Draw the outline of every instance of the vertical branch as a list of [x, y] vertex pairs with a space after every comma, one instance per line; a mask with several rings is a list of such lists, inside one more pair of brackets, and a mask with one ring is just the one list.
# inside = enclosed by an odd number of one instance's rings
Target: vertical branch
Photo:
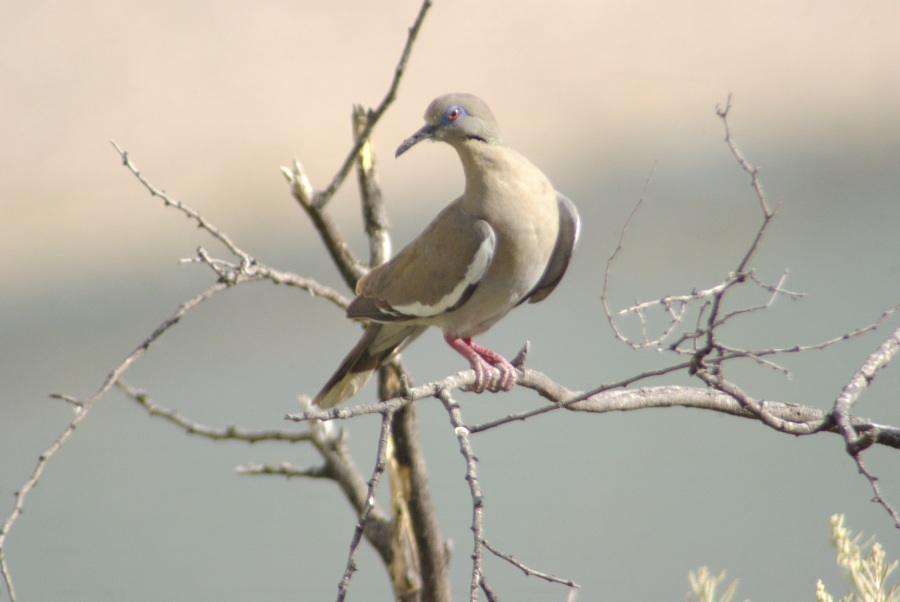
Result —
[[862, 463], [861, 453], [876, 440], [878, 433], [869, 431], [858, 434], [852, 423], [850, 410], [881, 369], [887, 366], [895, 355], [900, 351], [900, 328], [897, 328], [866, 360], [849, 381], [835, 401], [833, 411], [834, 419], [845, 440], [847, 451], [855, 461], [859, 470], [868, 480], [874, 492], [874, 501], [882, 506], [892, 518], [896, 527], [900, 530], [900, 516], [883, 496], [877, 478]]
[[396, 412], [392, 428], [392, 434], [395, 445], [395, 459], [404, 477], [403, 490], [407, 495], [405, 502], [418, 550], [418, 559], [422, 583], [421, 600], [428, 602], [451, 602], [449, 564], [444, 543], [431, 496], [414, 403], [409, 403]]
[[[440, 600], [450, 600], [449, 577], [447, 573], [442, 541], [430, 495], [414, 406], [410, 405], [396, 413], [392, 421], [386, 456], [391, 487], [392, 533], [391, 538], [391, 561], [388, 568], [396, 599], [406, 602]], [[391, 252], [391, 243], [388, 231], [388, 220], [375, 170], [375, 157], [370, 141], [362, 137], [370, 120], [371, 113], [359, 106], [355, 106], [353, 116], [354, 135], [357, 141], [363, 143], [357, 156], [356, 167], [365, 230], [369, 241], [370, 265], [378, 265], [389, 259]], [[379, 369], [379, 396], [382, 401], [396, 397], [403, 388], [399, 377], [403, 367], [396, 361]]]
[[[343, 437], [329, 434], [324, 426], [330, 423], [311, 422], [310, 430], [312, 442], [324, 461], [324, 471], [339, 487], [355, 512], [360, 516], [365, 512], [369, 497], [369, 485], [352, 458]], [[379, 555], [385, 566], [390, 566], [392, 555], [389, 532], [392, 527], [390, 522], [376, 506], [370, 509], [363, 534]]]
[[391, 254], [391, 242], [388, 231], [388, 221], [381, 191], [375, 172], [375, 157], [370, 140], [361, 138], [369, 121], [368, 114], [361, 105], [355, 105], [353, 113], [353, 121], [354, 135], [357, 142], [361, 140], [365, 141], [357, 156], [356, 167], [357, 177], [359, 185], [364, 225], [365, 231], [369, 239], [370, 261], [371, 266], [379, 265], [388, 260]]
[[[414, 405], [410, 404], [398, 411], [393, 419], [388, 449], [388, 459], [393, 520], [392, 557], [389, 572], [396, 597], [403, 600], [450, 601], [450, 583], [446, 554], [430, 493], [424, 456], [421, 446], [418, 423]], [[365, 230], [369, 241], [370, 265], [375, 266], [387, 261], [391, 254], [391, 243], [388, 231], [388, 220], [375, 170], [375, 157], [370, 140], [371, 127], [378, 111], [366, 111], [360, 106], [355, 106], [353, 116], [354, 135], [359, 148], [355, 162]], [[382, 401], [397, 397], [403, 389], [400, 378], [403, 368], [396, 360], [379, 371], [379, 396]], [[427, 1], [411, 34], [413, 39], [428, 6]], [[402, 65], [398, 69], [398, 78], [402, 71]], [[406, 52], [401, 64], [406, 61]]]
[[[734, 142], [728, 117], [731, 107], [731, 97], [729, 94], [724, 109], [717, 106], [716, 111], [718, 116], [722, 121], [725, 132], [725, 142], [741, 168], [751, 177], [751, 184], [758, 199], [763, 216], [763, 220], [749, 248], [735, 269], [728, 285], [714, 295], [710, 307], [710, 313], [707, 321], [706, 342], [705, 346], [694, 354], [694, 364], [690, 372], [695, 373], [700, 369], [703, 359], [716, 348], [716, 327], [720, 324], [719, 316], [725, 295], [733, 284], [743, 282], [747, 274], [747, 266], [759, 248], [762, 239], [776, 213], [770, 207], [759, 176], [759, 169], [749, 163]], [[719, 370], [719, 366], [715, 366], [714, 372]]]
[[463, 422], [458, 405], [446, 388], [441, 388], [437, 395], [442, 402], [449, 415], [451, 423], [457, 437], [460, 451], [466, 461], [466, 479], [469, 484], [472, 501], [472, 527], [474, 542], [472, 557], [472, 575], [469, 592], [469, 600], [473, 602], [477, 600], [479, 587], [485, 589], [487, 595], [494, 596], [490, 592], [490, 588], [486, 586], [482, 566], [482, 559], [484, 543], [483, 528], [483, 497], [477, 477], [477, 460], [469, 439], [470, 432]]
[[387, 410], [382, 416], [382, 422], [376, 455], [376, 460], [372, 475], [367, 485], [367, 493], [364, 505], [352, 537], [348, 558], [344, 573], [338, 587], [338, 602], [342, 602], [345, 598], [353, 573], [357, 570], [356, 557], [357, 551], [369, 520], [369, 516], [375, 505], [375, 495], [378, 484], [386, 466], [386, 454], [393, 412]]

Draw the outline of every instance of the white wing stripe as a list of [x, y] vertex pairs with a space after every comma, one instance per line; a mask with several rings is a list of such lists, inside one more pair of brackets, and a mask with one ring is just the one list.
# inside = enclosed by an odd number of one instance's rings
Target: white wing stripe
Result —
[[418, 302], [393, 306], [392, 310], [404, 315], [420, 317], [431, 317], [439, 314], [456, 305], [468, 287], [479, 282], [486, 272], [493, 256], [495, 245], [495, 237], [492, 235], [485, 238], [476, 251], [463, 278], [450, 293], [445, 296], [435, 305], [428, 305]]

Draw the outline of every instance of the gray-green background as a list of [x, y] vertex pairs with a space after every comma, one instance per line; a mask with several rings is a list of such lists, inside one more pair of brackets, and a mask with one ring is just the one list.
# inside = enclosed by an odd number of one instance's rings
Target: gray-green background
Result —
[[[531, 158], [581, 209], [584, 233], [571, 272], [547, 302], [517, 310], [481, 340], [509, 356], [528, 338], [534, 346], [529, 364], [573, 389], [585, 389], [666, 363], [665, 356], [631, 351], [613, 339], [598, 303], [603, 270], [624, 220], [656, 166], [645, 205], [632, 225], [613, 279], [613, 306], [713, 285], [737, 264], [760, 221], [749, 181], [728, 153], [714, 107], [734, 93], [732, 121], [738, 144], [756, 166], [779, 213], [753, 266], [769, 281], [790, 269], [786, 287], [808, 296], [736, 322], [727, 332], [730, 343], [758, 348], [819, 342], [871, 322], [900, 299], [900, 57], [896, 43], [900, 6], [892, 2], [476, 2], [436, 2], [423, 29], [398, 100], [374, 136], [396, 246], [411, 239], [461, 187], [461, 172], [450, 148], [427, 144], [395, 162], [392, 150], [415, 129], [430, 98], [449, 91], [472, 91], [490, 102], [510, 144]], [[348, 149], [350, 104], [380, 102], [418, 4], [266, 0], [262, 2], [88, 2], [7, 2], [0, 10], [0, 443], [0, 512], [4, 519], [33, 464], [71, 418], [71, 408], [46, 396], [54, 391], [88, 398], [117, 363], [183, 301], [212, 282], [207, 269], [177, 263], [201, 245], [221, 251], [183, 217], [151, 198], [121, 166], [108, 140], [115, 139], [154, 183], [198, 210], [262, 261], [341, 287], [310, 225], [291, 199], [278, 167], [299, 157], [317, 186], [326, 185]], [[827, 541], [829, 515], [845, 511], [849, 526], [877, 536], [893, 559], [900, 556], [897, 533], [835, 436], [792, 439], [754, 423], [696, 411], [672, 410], [598, 416], [557, 413], [475, 437], [485, 498], [487, 537], [525, 562], [582, 584], [581, 600], [678, 600], [688, 588], [686, 572], [705, 564], [741, 579], [739, 595], [756, 601], [812, 599], [818, 576], [835, 596], [845, 593]], [[316, 462], [305, 446], [217, 444], [188, 437], [114, 392], [101, 403], [49, 466], [8, 540], [8, 560], [21, 600], [316, 600], [333, 598], [355, 519], [335, 487], [328, 482], [239, 477], [231, 470], [241, 462]], [[331, 307], [298, 291], [262, 284], [226, 292], [187, 317], [126, 374], [126, 380], [162, 403], [208, 425], [280, 429], [298, 394], [314, 394], [359, 333]], [[827, 351], [783, 359], [793, 378], [747, 363], [729, 373], [748, 393], [828, 408], [860, 363], [898, 323], [895, 317], [878, 332]], [[454, 540], [453, 589], [460, 598], [468, 585], [471, 511], [461, 457], [443, 409], [434, 401], [419, 404], [433, 490], [445, 537]], [[567, 593], [492, 559], [487, 564], [492, 585], [506, 600], [563, 600]], [[430, 332], [404, 354], [419, 383], [465, 368], [465, 363]], [[857, 410], [881, 423], [899, 424], [897, 365], [881, 374]], [[520, 389], [507, 395], [459, 396], [466, 419], [475, 422], [535, 405], [535, 395]], [[349, 600], [389, 599], [387, 580], [374, 555], [364, 546]], [[900, 505], [897, 452], [875, 449], [865, 455], [893, 504]], [[353, 179], [329, 206], [363, 255]], [[347, 424], [351, 445], [365, 471], [370, 470], [378, 419]]]

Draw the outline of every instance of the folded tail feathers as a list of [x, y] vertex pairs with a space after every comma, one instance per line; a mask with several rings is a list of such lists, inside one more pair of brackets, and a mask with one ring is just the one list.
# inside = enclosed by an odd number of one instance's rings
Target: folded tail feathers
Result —
[[323, 408], [331, 408], [353, 397], [368, 381], [376, 370], [388, 361], [394, 354], [424, 331], [425, 327], [406, 324], [386, 324], [371, 322], [363, 336], [342, 362], [336, 371], [313, 400], [313, 405]]
[[352, 397], [368, 382], [374, 372], [374, 369], [355, 372], [349, 371], [345, 373], [337, 380], [333, 383], [330, 381], [316, 397], [313, 402], [314, 405], [324, 409], [328, 409], [334, 407]]

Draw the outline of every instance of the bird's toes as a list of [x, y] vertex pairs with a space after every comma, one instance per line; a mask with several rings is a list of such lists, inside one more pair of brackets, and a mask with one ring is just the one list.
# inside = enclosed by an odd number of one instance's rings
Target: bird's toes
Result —
[[488, 391], [497, 392], [503, 389], [503, 373], [495, 367], [489, 367], [489, 379], [486, 385]]
[[497, 371], [499, 374], [498, 385], [498, 389], [507, 392], [511, 390], [515, 385], [517, 381], [517, 373], [515, 368], [512, 364], [506, 363], [506, 364], [497, 366]]
[[475, 379], [469, 390], [476, 393], [483, 393], [484, 391], [497, 392], [503, 391], [508, 392], [515, 386], [517, 379], [517, 371], [513, 365], [505, 361], [492, 364], [482, 359], [481, 361], [472, 361], [471, 366], [475, 374]]
[[487, 389], [493, 379], [490, 373], [494, 371], [490, 367], [482, 362], [472, 362], [472, 368], [475, 374], [475, 379], [473, 384], [469, 388], [470, 391], [477, 393], [482, 393]]

